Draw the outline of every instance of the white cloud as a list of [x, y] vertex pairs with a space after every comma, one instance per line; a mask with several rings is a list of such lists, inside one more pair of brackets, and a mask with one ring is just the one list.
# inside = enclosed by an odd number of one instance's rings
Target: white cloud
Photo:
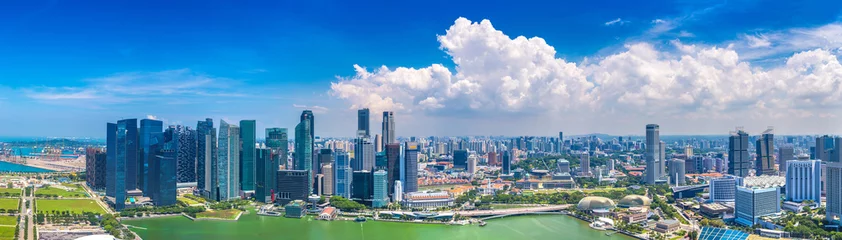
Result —
[[684, 44], [676, 40], [669, 46], [659, 46], [643, 42], [627, 44], [624, 50], [599, 59], [591, 59], [581, 65], [555, 57], [555, 49], [540, 38], [510, 37], [495, 29], [487, 19], [477, 23], [460, 17], [443, 35], [438, 36], [440, 47], [454, 61], [455, 73], [438, 64], [419, 69], [398, 67], [390, 69], [384, 66], [371, 71], [355, 65], [356, 75], [339, 79], [331, 84], [331, 95], [348, 102], [351, 108], [370, 107], [373, 111], [392, 110], [404, 112], [468, 117], [507, 114], [534, 114], [556, 116], [582, 113], [599, 116], [617, 114], [625, 118], [650, 119], [664, 117], [691, 119], [735, 119], [743, 117], [772, 118], [835, 116], [842, 106], [842, 66], [830, 50], [820, 48], [791, 54], [784, 65], [767, 68], [756, 67], [741, 57], [741, 53], [731, 46], [723, 47]]
[[619, 25], [623, 25], [629, 22], [630, 21], [625, 21], [620, 18], [618, 18], [604, 23], [605, 26], [609, 26], [617, 24]]
[[315, 106], [310, 106], [298, 104], [292, 104], [292, 105], [294, 108], [310, 110], [314, 112], [312, 113], [327, 113], [329, 109], [326, 107], [314, 105]]
[[809, 28], [797, 28], [781, 30], [761, 32], [753, 35], [743, 35], [740, 39], [730, 42], [747, 60], [753, 60], [764, 59], [772, 57], [779, 57], [792, 54], [794, 52], [806, 51], [819, 48], [835, 51], [837, 52], [842, 46], [842, 23], [836, 22], [830, 24]]
[[771, 46], [771, 44], [767, 37], [766, 37], [762, 35], [754, 36], [748, 35], [744, 35], [745, 38], [748, 42], [748, 46], [751, 48], [756, 48], [767, 47]]

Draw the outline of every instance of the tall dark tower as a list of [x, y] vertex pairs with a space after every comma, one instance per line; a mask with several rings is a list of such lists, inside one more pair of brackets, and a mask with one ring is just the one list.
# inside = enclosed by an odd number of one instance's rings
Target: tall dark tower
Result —
[[370, 111], [368, 108], [358, 109], [358, 132], [364, 134], [364, 138], [369, 138], [371, 136], [370, 133]]

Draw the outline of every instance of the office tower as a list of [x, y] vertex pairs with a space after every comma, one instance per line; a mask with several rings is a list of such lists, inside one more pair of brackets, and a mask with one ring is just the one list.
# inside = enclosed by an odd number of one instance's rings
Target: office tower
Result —
[[711, 202], [734, 202], [735, 196], [736, 186], [741, 185], [741, 178], [732, 176], [727, 176], [721, 178], [711, 179], [709, 183], [709, 187], [710, 191], [709, 198]]
[[375, 153], [376, 152], [382, 152], [384, 148], [384, 144], [382, 142], [382, 135], [378, 134], [376, 134], [374, 138]]
[[217, 199], [217, 187], [218, 183], [217, 176], [217, 160], [218, 156], [217, 145], [217, 131], [213, 124], [213, 120], [208, 118], [203, 121], [198, 121], [197, 126], [197, 142], [196, 151], [197, 161], [196, 165], [197, 179], [197, 187], [199, 194], [209, 199]]
[[170, 126], [167, 130], [172, 136], [173, 149], [175, 152], [175, 157], [177, 165], [176, 174], [178, 183], [195, 182], [197, 181], [196, 172], [197, 150], [197, 131], [193, 130], [188, 127], [177, 125], [175, 126]]
[[176, 204], [177, 184], [177, 136], [173, 128], [169, 128], [165, 133], [153, 133], [150, 139], [152, 144], [150, 148], [152, 158], [150, 159], [147, 183], [148, 190], [155, 206], [167, 206]]
[[[115, 145], [115, 159], [113, 167], [109, 166], [111, 161], [107, 161], [107, 181], [112, 181], [115, 183], [106, 185], [114, 186], [114, 190], [110, 191], [115, 199], [115, 209], [119, 211], [125, 207], [126, 191], [136, 189], [137, 185], [138, 157], [138, 142], [137, 119], [125, 119], [119, 121], [116, 125], [115, 136], [116, 140]], [[112, 171], [114, 176], [113, 181], [110, 177]], [[109, 124], [109, 130], [112, 128]]]
[[558, 152], [561, 153], [564, 151], [564, 145], [563, 132], [559, 132], [558, 147]]
[[688, 145], [686, 147], [685, 145], [684, 153], [687, 159], [688, 159], [694, 155], [693, 148], [692, 146]]
[[382, 132], [382, 144], [384, 145], [383, 149], [387, 148], [384, 146], [388, 144], [399, 143], [396, 141], [394, 115], [394, 112], [388, 111], [383, 111]]
[[488, 165], [489, 166], [496, 166], [500, 164], [497, 161], [497, 153], [494, 151], [490, 151], [487, 153]]
[[308, 183], [310, 187], [310, 193], [312, 193], [312, 171], [313, 144], [312, 132], [310, 128], [312, 125], [309, 118], [304, 118], [308, 111], [302, 114], [302, 121], [296, 126], [295, 135], [295, 152], [294, 150], [295, 158], [294, 169], [299, 170], [306, 170], [311, 173]]
[[321, 166], [332, 163], [334, 157], [333, 156], [333, 150], [328, 148], [322, 148], [324, 149], [319, 149], [318, 159], [318, 166], [313, 166], [319, 169], [318, 173], [323, 174], [325, 173], [320, 170]]
[[826, 192], [826, 215], [825, 220], [836, 225], [840, 223], [840, 217], [842, 217], [842, 163], [838, 162], [831, 162], [826, 164], [826, 177], [825, 181], [826, 189], [831, 190]]
[[[118, 164], [117, 159], [117, 124], [111, 123], [107, 123], [106, 140], [106, 183], [106, 196], [112, 198], [117, 198], [116, 204], [121, 202], [119, 200], [122, 195], [123, 202], [125, 199], [125, 162], [123, 161]], [[118, 206], [120, 210], [125, 206], [115, 205], [115, 210]], [[117, 189], [121, 189], [124, 191], [117, 191]], [[117, 195], [122, 192], [121, 196]]]
[[[312, 111], [310, 110], [303, 110], [300, 119], [300, 123], [306, 121], [304, 120], [308, 121], [309, 139], [311, 145], [315, 145], [315, 133], [314, 116]], [[297, 132], [295, 141], [299, 141], [297, 137]], [[311, 147], [311, 151], [312, 153], [312, 148], [315, 148], [313, 147], [315, 146]], [[301, 135], [304, 136], [306, 135]]]
[[107, 154], [99, 148], [88, 147], [86, 150], [86, 182], [88, 186], [92, 189], [104, 189], [106, 186], [106, 160]]
[[830, 161], [830, 150], [834, 147], [833, 138], [827, 135], [815, 138], [815, 159], [822, 161]]
[[334, 169], [335, 172], [334, 177], [334, 195], [343, 197], [347, 199], [351, 198], [352, 169], [350, 166], [350, 158], [347, 152], [338, 152], [335, 154]]
[[358, 132], [364, 132], [363, 136], [365, 136], [365, 138], [370, 138], [370, 112], [368, 108], [358, 109]]
[[255, 174], [256, 170], [255, 163], [256, 141], [256, 120], [240, 120], [240, 139], [239, 139], [241, 146], [239, 172], [239, 177], [240, 190], [245, 191], [255, 191]]
[[670, 184], [679, 186], [681, 185], [685, 185], [685, 160], [675, 158], [670, 161], [669, 170], [669, 174]]
[[278, 166], [275, 160], [278, 159], [274, 157], [271, 149], [267, 148], [260, 148], [255, 150], [255, 164], [256, 168], [255, 177], [255, 192], [254, 196], [257, 201], [265, 203], [269, 203], [272, 202], [276, 181]]
[[404, 151], [404, 166], [405, 178], [403, 181], [405, 187], [403, 188], [404, 192], [418, 192], [418, 154], [420, 149], [418, 142], [406, 142]]
[[586, 152], [584, 152], [580, 154], [580, 160], [581, 172], [580, 172], [582, 176], [590, 176], [589, 156], [590, 155]]
[[396, 202], [398, 203], [402, 201], [403, 191], [403, 185], [401, 181], [400, 180], [396, 180], [393, 184], [394, 186], [394, 190], [392, 194], [392, 202]]
[[389, 187], [387, 176], [387, 172], [383, 170], [378, 170], [373, 173], [373, 194], [372, 207], [377, 208], [382, 208], [387, 206], [389, 201]]
[[455, 150], [453, 153], [453, 167], [455, 168], [466, 169], [467, 167], [468, 151], [466, 150]]
[[311, 184], [312, 180], [311, 173], [309, 170], [279, 170], [277, 173], [277, 182], [275, 186], [277, 194], [276, 202], [280, 205], [285, 205], [290, 202], [296, 200], [307, 200], [307, 198], [312, 191], [313, 184]]
[[323, 164], [321, 168], [321, 171], [323, 175], [323, 180], [324, 182], [322, 191], [324, 195], [333, 195], [334, 191], [334, 177], [333, 163], [329, 163], [327, 164]]
[[732, 133], [729, 138], [728, 161], [728, 174], [741, 177], [745, 177], [748, 176], [750, 160], [749, 161], [748, 144], [748, 134], [742, 130], [738, 129], [736, 133]]
[[833, 149], [831, 149], [829, 155], [828, 153], [831, 162], [842, 162], [842, 137], [836, 137], [832, 139], [833, 143]]
[[793, 145], [789, 144], [783, 144], [785, 145], [779, 147], [778, 150], [778, 154], [777, 161], [779, 165], [779, 169], [784, 170], [784, 172], [787, 168], [787, 162], [790, 160], [795, 160], [794, 152], [794, 148]]
[[772, 155], [774, 151], [774, 136], [771, 128], [763, 132], [763, 133], [757, 140], [755, 145], [756, 153], [755, 167], [756, 171], [755, 176], [765, 175], [774, 175], [775, 173], [774, 164], [772, 159]]
[[239, 137], [239, 127], [236, 125], [229, 124], [223, 120], [220, 120], [219, 136], [218, 141], [218, 151], [219, 155], [217, 159], [217, 174], [218, 188], [217, 201], [225, 201], [237, 198], [239, 193], [239, 154], [240, 150]]
[[666, 175], [666, 155], [665, 151], [666, 149], [665, 142], [661, 141], [659, 143], [659, 148], [660, 152], [659, 157], [660, 158], [658, 162], [659, 164], [659, 168], [658, 168], [660, 172], [658, 176], [659, 179], [664, 179]]
[[388, 164], [388, 160], [385, 152], [377, 152], [375, 155], [375, 165], [374, 169], [377, 170], [383, 170], [387, 169]]
[[[138, 150], [140, 155], [137, 161], [136, 185], [137, 188], [143, 191], [144, 196], [149, 196], [147, 191], [148, 184], [145, 178], [149, 175], [149, 162], [155, 160], [153, 158], [155, 153], [150, 151], [150, 139], [153, 134], [163, 132], [163, 122], [158, 120], [150, 119], [143, 119], [140, 121], [139, 138], [138, 142], [139, 144], [139, 148]], [[134, 189], [132, 185], [129, 185], [129, 188]]]
[[370, 171], [374, 168], [375, 162], [375, 156], [374, 147], [369, 138], [359, 136], [355, 141], [355, 149], [354, 156], [355, 160], [353, 162], [352, 167], [355, 171], [366, 170]]
[[570, 171], [570, 164], [568, 160], [560, 159], [558, 159], [557, 162], [557, 169], [558, 173], [569, 173]]
[[401, 145], [398, 143], [385, 144], [385, 152], [387, 163], [386, 169], [389, 187], [388, 185], [388, 189], [394, 189], [394, 182], [400, 180], [401, 165], [399, 161], [401, 154]]
[[686, 159], [685, 164], [685, 173], [691, 173], [689, 174], [699, 173], [703, 173], [703, 167], [704, 169], [703, 162], [703, 156], [693, 156]]
[[280, 166], [286, 166], [287, 164], [289, 150], [288, 139], [288, 132], [286, 128], [266, 128], [266, 146], [271, 149], [275, 158], [275, 162]]
[[351, 199], [365, 204], [370, 206], [373, 194], [373, 176], [371, 172], [367, 170], [363, 170], [361, 171], [353, 171], [352, 179], [352, 190]]
[[786, 182], [785, 186], [786, 198], [787, 201], [801, 202], [807, 200], [811, 200], [815, 203], [821, 203], [821, 162], [818, 160], [789, 160], [786, 169]]
[[745, 187], [739, 186], [736, 188], [735, 209], [735, 222], [745, 226], [752, 226], [757, 223], [759, 217], [770, 215], [780, 212], [781, 210], [780, 192], [778, 187], [759, 188]]
[[655, 124], [647, 124], [646, 127], [646, 136], [645, 149], [644, 156], [646, 165], [645, 170], [645, 182], [648, 184], [655, 184], [658, 179], [660, 179], [660, 162], [661, 156], [659, 132], [659, 125]]
[[466, 169], [468, 174], [469, 174], [473, 175], [476, 171], [477, 162], [478, 160], [476, 155], [475, 154], [471, 154], [468, 158], [467, 163], [467, 167]]
[[507, 175], [510, 174], [511, 170], [511, 158], [512, 158], [511, 154], [509, 150], [505, 150], [502, 154], [502, 169], [501, 171], [503, 175]]
[[314, 190], [317, 192], [313, 193], [317, 196], [321, 196], [325, 193], [323, 193], [324, 185], [324, 175], [322, 174], [316, 174], [315, 177], [315, 183]]

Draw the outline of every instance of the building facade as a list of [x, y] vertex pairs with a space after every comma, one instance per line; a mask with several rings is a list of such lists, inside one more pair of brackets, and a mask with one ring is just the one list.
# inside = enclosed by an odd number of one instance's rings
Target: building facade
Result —
[[239, 140], [241, 145], [239, 171], [239, 180], [240, 190], [245, 191], [255, 191], [255, 183], [256, 167], [255, 163], [256, 141], [256, 120], [240, 120], [240, 129]]
[[370, 138], [370, 111], [368, 108], [358, 109], [358, 129], [357, 127], [358, 132], [362, 132], [366, 138]]
[[388, 111], [383, 111], [382, 132], [382, 139], [383, 149], [385, 149], [387, 144], [400, 143], [396, 141], [395, 129], [394, 112]]
[[387, 207], [389, 200], [388, 176], [386, 171], [382, 170], [378, 170], [373, 173], [373, 188], [372, 207], [377, 208]]
[[106, 188], [106, 163], [107, 153], [99, 148], [86, 148], [86, 182], [89, 187], [97, 190]]
[[445, 192], [435, 192], [431, 193], [417, 192], [408, 192], [402, 202], [401, 206], [409, 208], [416, 208], [433, 209], [441, 207], [448, 207], [453, 205], [454, 200], [449, 193]]
[[825, 186], [830, 190], [826, 192], [826, 221], [836, 224], [840, 224], [840, 217], [842, 217], [842, 163], [838, 162], [831, 162], [826, 165], [826, 171]]
[[807, 200], [811, 200], [815, 203], [821, 203], [821, 162], [817, 160], [789, 160], [786, 169], [786, 197], [787, 201], [801, 202]]
[[760, 188], [749, 188], [740, 186], [736, 188], [735, 211], [735, 221], [740, 224], [746, 226], [752, 226], [757, 223], [758, 217], [766, 216], [779, 213], [781, 210], [780, 192], [778, 187]]
[[312, 186], [310, 183], [310, 171], [306, 170], [279, 170], [277, 173], [277, 182], [275, 186], [277, 195], [276, 202], [280, 205], [285, 205], [290, 202], [296, 200], [306, 200], [311, 191]]
[[302, 121], [296, 126], [295, 137], [295, 149], [294, 153], [295, 155], [294, 170], [305, 170], [311, 173], [308, 182], [308, 186], [310, 186], [310, 193], [312, 193], [313, 180], [313, 170], [312, 166], [313, 152], [313, 138], [311, 134], [311, 123], [308, 118], [304, 118], [302, 114]]
[[267, 148], [260, 148], [255, 150], [255, 164], [256, 168], [255, 181], [255, 192], [254, 196], [257, 201], [265, 203], [269, 203], [272, 202], [275, 189], [275, 185], [277, 182], [277, 176], [278, 166], [275, 160], [278, 159], [274, 157], [271, 149]]
[[352, 161], [352, 168], [356, 171], [365, 170], [370, 171], [374, 169], [375, 161], [375, 157], [374, 146], [370, 139], [363, 136], [359, 136], [355, 141], [354, 161]]
[[128, 167], [135, 169], [134, 174], [135, 177], [128, 176], [133, 179], [134, 183], [128, 180], [127, 181], [129, 188], [134, 189], [136, 188], [144, 191], [144, 196], [149, 196], [148, 185], [148, 181], [146, 178], [149, 174], [149, 166], [151, 161], [153, 161], [156, 153], [151, 151], [150, 148], [152, 144], [151, 139], [153, 134], [158, 134], [163, 132], [163, 122], [158, 120], [150, 119], [142, 119], [140, 122], [140, 126], [138, 140], [139, 147], [138, 145], [139, 156], [137, 158], [137, 164], [131, 164], [135, 167], [130, 166]]
[[351, 184], [352, 186], [352, 190], [351, 199], [357, 201], [366, 205], [371, 206], [371, 202], [373, 197], [373, 176], [371, 172], [366, 170], [359, 171], [353, 171]]
[[416, 142], [406, 142], [404, 150], [404, 165], [405, 179], [401, 179], [404, 185], [403, 192], [414, 192], [418, 191], [418, 156], [420, 149], [420, 145]]
[[327, 164], [323, 164], [321, 170], [323, 171], [321, 171], [323, 175], [323, 186], [322, 191], [324, 195], [333, 195], [334, 191], [334, 176], [333, 163], [329, 163]]
[[454, 150], [453, 153], [453, 167], [456, 168], [465, 169], [467, 168], [468, 150]]
[[739, 129], [729, 137], [728, 160], [728, 174], [740, 177], [745, 177], [749, 175], [750, 163], [748, 149], [748, 134]]
[[669, 170], [669, 174], [670, 184], [675, 185], [685, 185], [685, 160], [675, 158], [670, 161]]
[[660, 163], [661, 159], [660, 141], [659, 134], [659, 125], [655, 124], [648, 124], [646, 127], [646, 136], [644, 157], [646, 165], [644, 175], [644, 179], [647, 184], [655, 184], [657, 180], [661, 179], [661, 167]]
[[273, 155], [277, 159], [273, 160], [280, 166], [286, 166], [287, 164], [289, 153], [288, 133], [287, 128], [267, 128], [265, 137], [266, 137], [265, 143], [267, 148], [271, 149]]
[[334, 169], [334, 190], [333, 195], [342, 197], [347, 199], [351, 198], [352, 169], [350, 166], [350, 158], [347, 152], [338, 152], [335, 154]]
[[176, 174], [178, 183], [197, 182], [197, 169], [196, 165], [197, 159], [197, 131], [185, 126], [179, 125], [171, 126], [167, 130], [171, 132], [172, 142], [175, 153], [175, 157], [177, 164]]
[[218, 189], [216, 187], [218, 183], [216, 178], [218, 153], [217, 148], [217, 132], [212, 119], [208, 118], [203, 121], [198, 121], [196, 132], [197, 132], [196, 137], [197, 142], [196, 147], [196, 159], [197, 191], [198, 195], [202, 196], [209, 199], [216, 199]]
[[721, 178], [711, 179], [709, 183], [709, 198], [711, 202], [733, 202], [735, 198], [736, 186], [740, 184], [741, 179], [736, 177], [731, 176], [727, 176]]
[[225, 201], [238, 198], [240, 189], [239, 184], [239, 161], [240, 151], [239, 126], [230, 124], [221, 119], [220, 121], [218, 144], [217, 173], [218, 188], [216, 197], [217, 201]]
[[755, 174], [756, 176], [765, 175], [775, 175], [774, 162], [772, 156], [774, 152], [774, 136], [771, 129], [764, 132], [757, 140], [755, 146], [756, 154], [755, 167], [756, 171]]
[[501, 155], [502, 161], [502, 167], [501, 172], [503, 175], [507, 175], [511, 174], [511, 159], [512, 157], [510, 151], [503, 151]]

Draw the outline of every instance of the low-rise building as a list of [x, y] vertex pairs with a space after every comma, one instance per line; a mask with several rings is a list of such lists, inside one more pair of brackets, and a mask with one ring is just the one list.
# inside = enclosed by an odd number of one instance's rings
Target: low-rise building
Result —
[[632, 223], [636, 223], [645, 221], [648, 217], [648, 212], [649, 214], [648, 208], [637, 207], [633, 207], [628, 209], [628, 211], [620, 216], [621, 220], [626, 222], [630, 224]]
[[321, 220], [325, 220], [330, 221], [335, 219], [338, 214], [340, 210], [335, 208], [336, 207], [325, 207], [319, 215], [318, 219]]
[[449, 193], [445, 192], [436, 192], [432, 193], [420, 192], [413, 192], [405, 194], [402, 205], [409, 208], [428, 208], [426, 209], [444, 207], [453, 205], [454, 199]]
[[285, 217], [292, 218], [301, 218], [306, 215], [306, 204], [304, 201], [300, 200], [294, 200], [285, 205]]
[[680, 225], [679, 221], [671, 219], [667, 220], [664, 220], [656, 223], [655, 229], [654, 230], [661, 233], [670, 233], [679, 229]]
[[708, 217], [715, 218], [721, 218], [725, 215], [729, 213], [733, 213], [733, 208], [731, 208], [725, 205], [717, 203], [710, 203], [708, 204], [702, 204], [700, 207], [700, 212], [704, 215]]

